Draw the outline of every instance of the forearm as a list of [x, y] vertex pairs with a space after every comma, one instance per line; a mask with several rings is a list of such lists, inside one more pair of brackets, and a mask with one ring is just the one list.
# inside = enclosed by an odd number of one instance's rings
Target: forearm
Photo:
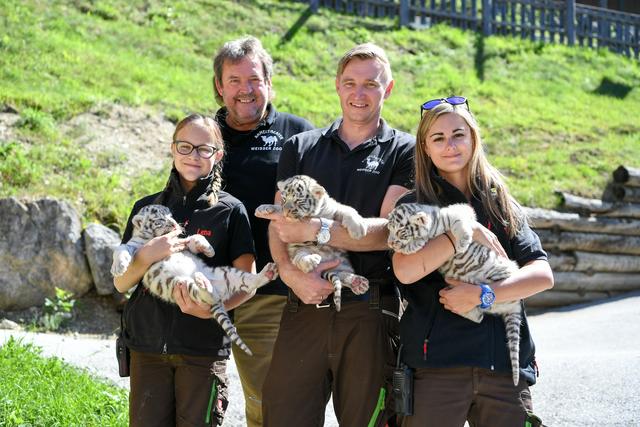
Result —
[[437, 269], [447, 260], [454, 255], [454, 249], [448, 238], [443, 234], [429, 241], [422, 249], [415, 253], [407, 255], [397, 252], [392, 255], [392, 264], [395, 275], [401, 283], [406, 284], [414, 283]]
[[114, 286], [120, 293], [124, 293], [139, 283], [142, 278], [151, 265], [152, 263], [147, 262], [144, 258], [140, 256], [140, 249], [134, 256], [130, 264], [124, 274], [114, 278]]
[[550, 267], [547, 261], [543, 260], [534, 260], [525, 265], [510, 277], [501, 282], [498, 282], [492, 285], [496, 298], [496, 302], [511, 301], [526, 298], [553, 287], [554, 283], [553, 275]]
[[365, 251], [388, 250], [387, 240], [388, 236], [387, 221], [385, 218], [366, 218], [365, 221], [367, 225], [367, 234], [362, 238], [357, 240], [350, 237], [348, 231], [339, 223], [334, 221], [331, 227], [331, 238], [329, 242], [331, 246], [350, 251], [362, 252]]

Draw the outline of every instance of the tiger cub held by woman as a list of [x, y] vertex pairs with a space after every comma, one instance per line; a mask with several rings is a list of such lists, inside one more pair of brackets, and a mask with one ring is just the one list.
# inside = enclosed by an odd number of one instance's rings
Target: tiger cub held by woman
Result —
[[[227, 266], [213, 268], [207, 265], [195, 254], [201, 253], [208, 257], [213, 257], [215, 253], [213, 248], [204, 236], [195, 234], [186, 238], [188, 251], [174, 253], [164, 259], [153, 264], [144, 275], [142, 281], [143, 286], [149, 290], [151, 294], [167, 302], [176, 304], [173, 294], [174, 285], [186, 284], [189, 295], [193, 301], [210, 305], [212, 316], [220, 325], [231, 341], [248, 354], [253, 354], [239, 336], [224, 307], [224, 302], [238, 292], [251, 292], [277, 278], [277, 269], [274, 263], [267, 264], [257, 275]], [[163, 235], [180, 228], [167, 207], [160, 205], [149, 205], [142, 208], [132, 219], [133, 229], [132, 237], [127, 243], [119, 245], [114, 249], [111, 273], [116, 277], [122, 275], [127, 269], [135, 252], [152, 238]]]
[[[339, 221], [342, 226], [346, 228], [351, 238], [360, 239], [366, 235], [367, 229], [366, 223], [354, 208], [339, 203], [328, 195], [327, 191], [314, 179], [305, 175], [297, 175], [277, 183], [281, 196], [281, 205], [264, 204], [257, 207], [256, 214], [282, 213], [284, 217], [293, 220], [302, 220], [312, 218], [323, 218]], [[369, 288], [369, 282], [365, 277], [355, 274], [346, 251], [316, 242], [288, 243], [288, 255], [294, 265], [305, 273], [313, 270], [322, 262], [338, 259], [342, 262], [335, 268], [322, 273], [323, 278], [330, 281], [334, 287], [333, 300], [336, 311], [341, 311], [341, 298], [343, 286], [349, 287], [354, 294], [364, 294]]]
[[[449, 277], [475, 285], [502, 280], [511, 276], [520, 267], [513, 261], [500, 256], [494, 251], [472, 240], [472, 224], [476, 220], [475, 211], [467, 204], [456, 204], [441, 208], [436, 206], [408, 203], [397, 206], [388, 216], [388, 227], [389, 231], [388, 244], [390, 248], [399, 253], [410, 254], [417, 252], [431, 239], [450, 230], [455, 238], [455, 254], [437, 270], [445, 277]], [[485, 313], [500, 315], [505, 323], [507, 341], [512, 367], [512, 378], [515, 386], [519, 382], [519, 372], [520, 328], [522, 317], [520, 300], [496, 303], [486, 310], [478, 306], [468, 312], [460, 315], [475, 322], [481, 322]]]

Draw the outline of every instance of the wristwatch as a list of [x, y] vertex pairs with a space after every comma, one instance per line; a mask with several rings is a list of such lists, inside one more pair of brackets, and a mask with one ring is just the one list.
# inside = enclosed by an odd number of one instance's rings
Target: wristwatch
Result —
[[316, 243], [319, 244], [323, 245], [328, 243], [330, 239], [330, 228], [329, 221], [324, 218], [320, 218], [320, 225], [321, 223], [320, 229], [317, 234], [316, 237]]
[[495, 300], [495, 294], [491, 287], [486, 284], [480, 284], [481, 292], [480, 299], [480, 303], [479, 307], [482, 309], [486, 309], [490, 308], [493, 304]]

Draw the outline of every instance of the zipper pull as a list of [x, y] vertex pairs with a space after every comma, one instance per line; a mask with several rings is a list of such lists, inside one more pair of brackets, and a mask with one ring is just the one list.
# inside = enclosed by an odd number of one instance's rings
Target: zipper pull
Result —
[[423, 343], [423, 360], [426, 361], [428, 345], [428, 338], [425, 338], [424, 342]]
[[163, 345], [162, 354], [167, 354], [167, 345], [165, 342]]
[[183, 196], [183, 206], [186, 206], [186, 196], [187, 195]]

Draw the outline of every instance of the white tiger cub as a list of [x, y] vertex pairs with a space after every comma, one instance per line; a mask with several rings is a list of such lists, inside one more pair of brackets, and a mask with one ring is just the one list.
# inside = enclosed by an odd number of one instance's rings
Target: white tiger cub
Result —
[[[447, 231], [451, 231], [455, 238], [455, 254], [444, 263], [438, 270], [443, 276], [478, 285], [482, 283], [504, 280], [520, 268], [515, 262], [500, 256], [494, 251], [472, 240], [472, 225], [476, 218], [474, 210], [467, 204], [456, 204], [441, 208], [435, 206], [409, 203], [397, 206], [388, 216], [388, 227], [389, 231], [388, 244], [394, 251], [406, 254], [414, 253], [421, 249], [429, 240]], [[507, 341], [512, 367], [512, 378], [515, 386], [519, 382], [520, 325], [522, 318], [520, 300], [494, 303], [488, 310], [477, 307], [461, 315], [477, 323], [483, 320], [484, 312], [501, 315], [505, 324]]]
[[[282, 213], [287, 219], [300, 220], [310, 218], [326, 218], [338, 221], [345, 227], [352, 238], [359, 239], [365, 236], [367, 231], [366, 223], [356, 210], [351, 207], [341, 204], [329, 196], [325, 189], [311, 177], [304, 175], [297, 175], [277, 183], [282, 196], [281, 206], [270, 204], [264, 204], [257, 207], [256, 213]], [[333, 301], [337, 312], [341, 310], [341, 291], [343, 286], [349, 287], [354, 294], [364, 294], [369, 288], [369, 282], [365, 277], [355, 274], [346, 251], [326, 245], [310, 242], [288, 244], [288, 254], [293, 264], [302, 271], [309, 272], [313, 270], [322, 262], [337, 259], [341, 259], [341, 264], [331, 270], [323, 272], [322, 277], [330, 281], [334, 287]]]
[[[164, 259], [153, 264], [143, 276], [142, 284], [155, 296], [167, 302], [176, 304], [173, 295], [174, 285], [185, 283], [192, 300], [210, 305], [213, 318], [218, 322], [229, 338], [248, 354], [253, 354], [239, 336], [224, 307], [224, 302], [238, 292], [251, 292], [277, 278], [277, 266], [273, 263], [267, 264], [257, 275], [227, 266], [213, 268], [207, 265], [195, 253], [201, 253], [209, 257], [214, 257], [214, 249], [202, 235], [192, 235], [186, 238], [189, 251], [175, 253]], [[111, 272], [116, 277], [124, 274], [130, 263], [134, 253], [148, 241], [155, 237], [163, 235], [180, 228], [167, 207], [160, 205], [149, 205], [142, 208], [132, 219], [133, 229], [132, 237], [127, 243], [117, 246], [114, 250]]]

